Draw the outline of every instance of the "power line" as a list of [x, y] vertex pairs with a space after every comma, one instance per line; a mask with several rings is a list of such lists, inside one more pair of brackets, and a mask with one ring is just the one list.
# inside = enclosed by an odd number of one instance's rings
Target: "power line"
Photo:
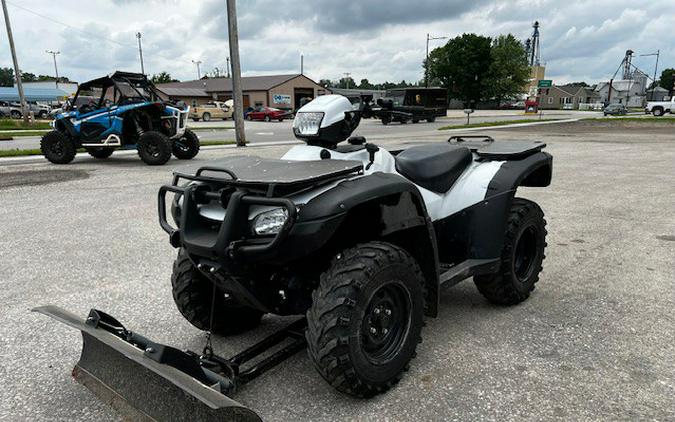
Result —
[[63, 22], [21, 6], [10, 1], [7, 1], [7, 3], [17, 8], [34, 15], [55, 23], [59, 24], [68, 28], [79, 32], [83, 34], [99, 38], [124, 47], [132, 48], [136, 49], [136, 47], [130, 45], [124, 44], [109, 38], [104, 37], [98, 34], [86, 31]]

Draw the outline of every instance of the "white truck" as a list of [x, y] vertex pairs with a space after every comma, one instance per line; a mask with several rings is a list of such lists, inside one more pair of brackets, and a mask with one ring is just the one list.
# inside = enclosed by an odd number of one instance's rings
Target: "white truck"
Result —
[[656, 101], [648, 102], [645, 108], [645, 113], [649, 114], [650, 113], [657, 117], [662, 116], [666, 113], [675, 113], [675, 95], [668, 101]]

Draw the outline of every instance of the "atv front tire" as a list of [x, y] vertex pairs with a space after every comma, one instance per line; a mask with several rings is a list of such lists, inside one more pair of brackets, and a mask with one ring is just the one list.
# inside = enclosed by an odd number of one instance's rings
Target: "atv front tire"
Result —
[[526, 300], [534, 289], [542, 269], [542, 263], [545, 257], [544, 253], [546, 245], [546, 224], [543, 211], [536, 203], [522, 198], [515, 198], [510, 209], [501, 260], [500, 270], [497, 274], [477, 276], [474, 277], [474, 281], [480, 293], [493, 303], [503, 305], [514, 305]]
[[86, 151], [93, 157], [99, 159], [104, 159], [108, 158], [113, 154], [114, 150], [113, 148], [86, 148]]
[[408, 369], [410, 360], [415, 356], [415, 350], [421, 339], [425, 301], [424, 278], [416, 261], [404, 250], [392, 244], [381, 242], [370, 242], [346, 250], [335, 257], [329, 269], [321, 275], [319, 286], [313, 294], [313, 303], [307, 314], [308, 328], [306, 334], [309, 354], [320, 374], [337, 390], [358, 397], [370, 397], [386, 391], [399, 381], [403, 371]]
[[195, 327], [205, 331], [209, 330], [211, 318], [211, 307], [213, 302], [213, 322], [212, 333], [220, 335], [229, 335], [241, 333], [252, 329], [259, 325], [264, 312], [243, 306], [225, 298], [223, 292], [216, 288], [216, 298], [213, 297], [214, 286], [194, 265], [184, 250], [180, 249], [173, 266], [172, 280], [172, 291], [175, 304], [183, 316]]
[[184, 135], [180, 138], [174, 141], [172, 149], [174, 156], [179, 159], [185, 160], [194, 158], [198, 153], [200, 149], [200, 142], [198, 136], [192, 131], [186, 128]]
[[68, 164], [73, 160], [76, 154], [76, 147], [72, 141], [64, 134], [58, 131], [54, 130], [45, 134], [41, 139], [40, 146], [42, 154], [51, 162], [55, 164]]
[[140, 136], [137, 143], [138, 154], [143, 162], [149, 165], [162, 165], [169, 161], [172, 153], [172, 142], [167, 136], [160, 132], [154, 131], [147, 131]]

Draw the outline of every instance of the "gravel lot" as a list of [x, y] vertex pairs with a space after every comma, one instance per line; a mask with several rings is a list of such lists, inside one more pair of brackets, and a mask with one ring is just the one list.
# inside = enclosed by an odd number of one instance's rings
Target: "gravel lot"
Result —
[[[508, 309], [488, 304], [469, 281], [443, 291], [439, 318], [429, 320], [411, 370], [394, 390], [370, 400], [354, 400], [336, 392], [316, 373], [305, 353], [300, 353], [243, 389], [234, 398], [254, 409], [267, 421], [398, 420], [675, 420], [675, 186], [675, 137], [673, 126], [658, 124], [638, 126], [586, 122], [484, 132], [503, 139], [542, 139], [554, 157], [554, 182], [548, 189], [523, 189], [519, 194], [539, 202], [547, 214], [549, 234], [547, 256], [539, 285], [529, 301]], [[156, 221], [157, 186], [170, 180], [170, 169], [191, 167], [239, 150], [206, 150], [188, 165], [174, 160], [161, 168], [144, 166], [133, 154], [102, 161], [80, 157], [69, 167], [44, 164], [0, 166], [0, 215], [4, 223], [0, 240], [0, 301], [5, 304], [0, 310], [0, 420], [38, 420], [101, 421], [118, 420], [118, 416], [70, 377], [70, 371], [80, 355], [81, 334], [29, 310], [36, 305], [57, 304], [84, 316], [92, 306], [108, 311], [132, 329], [177, 347], [201, 350], [205, 336], [182, 318], [172, 303], [169, 279], [174, 252]], [[247, 335], [215, 340], [215, 350], [228, 356], [287, 323], [289, 318], [266, 317], [260, 329]], [[288, 146], [247, 148], [246, 153], [277, 158]], [[403, 140], [382, 141], [384, 146]]]

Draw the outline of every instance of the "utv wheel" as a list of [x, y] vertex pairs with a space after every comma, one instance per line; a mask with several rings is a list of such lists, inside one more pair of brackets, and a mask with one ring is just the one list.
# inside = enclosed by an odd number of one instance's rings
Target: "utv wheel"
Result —
[[254, 120], [253, 119], [253, 118], [250, 114], [250, 113], [246, 115], [246, 119], [250, 121]]
[[40, 145], [42, 154], [51, 162], [55, 164], [68, 164], [73, 160], [76, 154], [76, 148], [73, 142], [65, 135], [58, 131], [50, 131], [42, 137]]
[[174, 301], [179, 311], [192, 325], [201, 330], [209, 330], [211, 318], [211, 307], [213, 302], [213, 334], [228, 335], [240, 333], [250, 330], [259, 325], [263, 313], [257, 310], [237, 304], [226, 298], [222, 291], [216, 289], [216, 298], [213, 297], [213, 284], [196, 268], [184, 250], [180, 249], [173, 266], [172, 280], [172, 290]]
[[513, 305], [526, 300], [534, 289], [542, 269], [542, 263], [545, 257], [544, 252], [546, 245], [546, 224], [543, 211], [536, 203], [522, 198], [515, 198], [509, 214], [499, 273], [491, 275], [475, 276], [474, 281], [478, 289], [490, 302], [503, 305]]
[[202, 116], [203, 121], [205, 121], [206, 122], [211, 120], [211, 116], [210, 113], [204, 113]]
[[172, 153], [172, 144], [170, 139], [165, 135], [156, 131], [149, 131], [142, 134], [138, 140], [137, 145], [138, 153], [143, 162], [149, 165], [162, 165], [169, 161]]
[[319, 286], [313, 294], [313, 303], [307, 314], [308, 327], [306, 335], [309, 353], [319, 373], [337, 390], [358, 397], [370, 397], [386, 391], [399, 381], [403, 371], [408, 369], [410, 360], [415, 356], [416, 346], [421, 340], [425, 302], [424, 278], [416, 261], [404, 250], [391, 244], [380, 242], [371, 242], [346, 250], [334, 259], [329, 269], [321, 275]]
[[200, 147], [200, 143], [199, 139], [195, 133], [188, 129], [186, 129], [184, 135], [180, 138], [174, 141], [173, 148], [173, 153], [176, 158], [185, 160], [194, 158], [198, 154]]
[[435, 122], [436, 119], [434, 115], [433, 117], [430, 117], [426, 119], [428, 123], [432, 123]]
[[267, 114], [264, 118], [265, 123], [266, 122], [270, 122], [271, 120], [270, 116], [268, 115]]
[[381, 119], [382, 124], [384, 125], [388, 125], [392, 120], [391, 116], [383, 116]]
[[110, 157], [113, 153], [114, 149], [112, 148], [86, 148], [86, 151], [93, 157], [99, 159], [105, 159]]
[[652, 112], [654, 116], [659, 117], [664, 115], [664, 110], [661, 108], [659, 107], [655, 107]]

